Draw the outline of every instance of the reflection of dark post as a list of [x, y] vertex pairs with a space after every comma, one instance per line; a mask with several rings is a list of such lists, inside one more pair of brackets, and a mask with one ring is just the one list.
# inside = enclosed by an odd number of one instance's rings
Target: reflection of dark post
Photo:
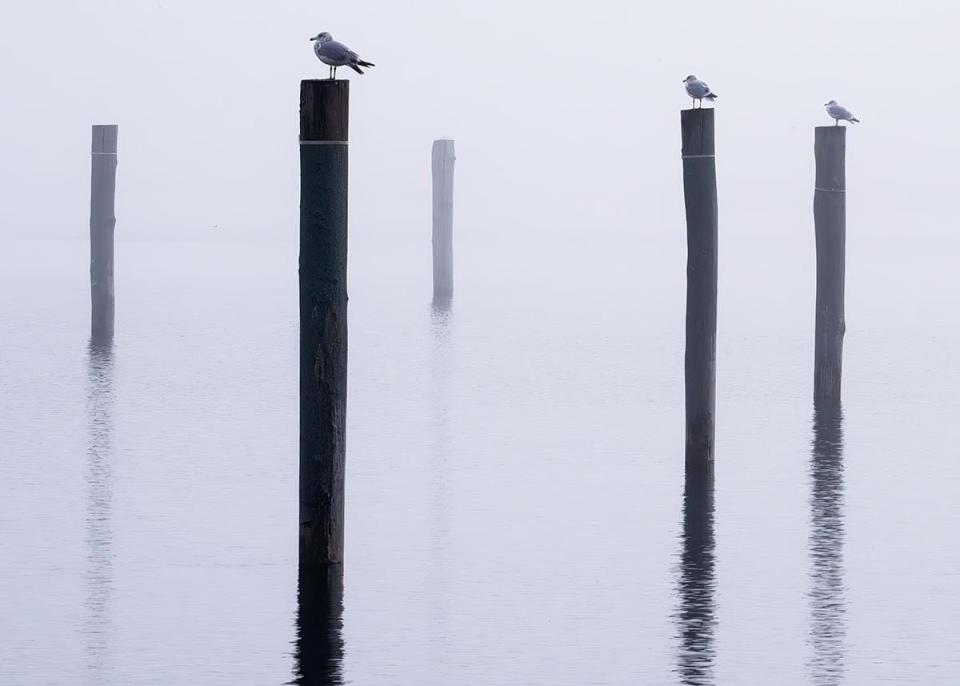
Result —
[[702, 685], [712, 684], [712, 673], [714, 657], [713, 636], [715, 627], [714, 582], [714, 483], [712, 474], [696, 470], [687, 472], [684, 494], [683, 513], [683, 544], [679, 585], [680, 607], [677, 617], [679, 646], [678, 670], [683, 684]]
[[88, 410], [89, 434], [87, 482], [86, 529], [87, 589], [86, 606], [88, 614], [84, 627], [87, 640], [88, 667], [92, 683], [99, 683], [103, 680], [109, 646], [109, 613], [112, 583], [112, 534], [111, 523], [112, 501], [112, 407], [113, 403], [112, 372], [113, 361], [111, 344], [100, 345], [91, 341], [88, 353]]
[[711, 469], [714, 457], [715, 379], [715, 360], [717, 317], [718, 244], [718, 217], [714, 138], [714, 109], [690, 109], [681, 112], [683, 179], [688, 241], [685, 374], [686, 408], [686, 468]]
[[811, 581], [810, 600], [811, 622], [810, 632], [813, 654], [811, 662], [812, 682], [817, 686], [834, 686], [843, 682], [844, 668], [845, 608], [843, 570], [844, 520], [843, 509], [843, 460], [842, 409], [838, 403], [821, 403], [816, 406], [813, 426], [814, 434], [811, 464], [811, 530], [810, 537]]
[[344, 488], [347, 361], [347, 190], [349, 81], [305, 80], [301, 84], [300, 115], [300, 154], [301, 174], [300, 243], [300, 564], [308, 567], [342, 563], [344, 539]]
[[342, 633], [343, 591], [343, 573], [341, 565], [330, 565], [312, 569], [300, 568], [298, 590], [297, 637], [295, 654], [296, 666], [296, 684], [304, 686], [335, 686], [343, 683], [342, 664], [344, 649]]
[[118, 131], [118, 125], [94, 125], [92, 129], [91, 171], [90, 242], [90, 268], [92, 313], [91, 322], [91, 336], [94, 341], [103, 342], [109, 341], [113, 337], [115, 308], [114, 291], [114, 261], [115, 197]]
[[433, 256], [433, 291], [435, 300], [451, 299], [453, 292], [453, 198], [455, 153], [453, 140], [436, 140], [433, 145], [432, 154], [433, 204], [433, 232], [432, 236]]
[[845, 269], [845, 126], [826, 126], [815, 128], [815, 145], [816, 177], [814, 203], [817, 267], [814, 397], [816, 401], [839, 401], [841, 396], [842, 353], [845, 328], [844, 305]]

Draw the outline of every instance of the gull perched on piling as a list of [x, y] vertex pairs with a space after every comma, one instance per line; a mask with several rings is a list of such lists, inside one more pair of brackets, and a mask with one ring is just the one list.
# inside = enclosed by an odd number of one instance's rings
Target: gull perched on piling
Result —
[[699, 99], [702, 108], [702, 100], [705, 98], [711, 101], [715, 101], [718, 96], [712, 92], [709, 86], [704, 82], [700, 80], [694, 75], [689, 75], [683, 80], [687, 94], [692, 98], [694, 107], [696, 107], [696, 103]]
[[374, 67], [374, 64], [360, 59], [359, 55], [340, 42], [334, 40], [331, 34], [327, 32], [322, 32], [310, 39], [314, 44], [314, 52], [319, 60], [330, 67], [330, 80], [335, 79], [337, 67], [348, 66], [360, 74], [364, 73], [359, 67]]
[[831, 100], [824, 105], [828, 114], [835, 119], [835, 125], [838, 126], [840, 120], [850, 121], [852, 123], [859, 123], [859, 120], [853, 116], [851, 112], [846, 108], [839, 104], [835, 100]]

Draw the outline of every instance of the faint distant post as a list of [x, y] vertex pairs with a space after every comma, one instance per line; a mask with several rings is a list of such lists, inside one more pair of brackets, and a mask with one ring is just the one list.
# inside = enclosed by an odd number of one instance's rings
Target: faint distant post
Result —
[[347, 360], [347, 203], [349, 80], [303, 80], [300, 93], [300, 157], [301, 179], [299, 296], [300, 300], [300, 489], [299, 556], [301, 568], [343, 563], [344, 537], [344, 491]]
[[433, 258], [433, 285], [434, 299], [438, 301], [449, 300], [453, 294], [453, 197], [455, 153], [453, 140], [434, 140], [432, 152], [433, 208], [433, 231], [432, 236]]
[[114, 283], [115, 194], [118, 144], [118, 125], [94, 125], [92, 129], [91, 169], [90, 242], [91, 317], [91, 339], [98, 343], [105, 343], [112, 339], [114, 332], [115, 306]]
[[687, 228], [687, 286], [685, 375], [686, 415], [686, 467], [688, 471], [712, 469], [714, 457], [715, 386], [718, 262], [718, 217], [714, 138], [714, 109], [699, 108], [681, 111], [683, 181]]
[[840, 401], [841, 395], [843, 337], [845, 333], [844, 296], [845, 284], [845, 142], [846, 128], [842, 126], [815, 127], [815, 151], [816, 169], [814, 203], [817, 266], [814, 401]]

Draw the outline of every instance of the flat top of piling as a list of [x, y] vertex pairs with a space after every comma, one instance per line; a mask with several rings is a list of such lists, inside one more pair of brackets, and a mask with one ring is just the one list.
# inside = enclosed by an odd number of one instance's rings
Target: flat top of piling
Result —
[[310, 79], [301, 81], [300, 98], [300, 141], [305, 142], [348, 142], [349, 106], [349, 80]]
[[116, 153], [118, 149], [118, 125], [114, 124], [106, 125], [92, 125], [92, 146], [91, 151], [94, 153]]
[[681, 110], [681, 126], [682, 144], [681, 153], [684, 158], [694, 158], [698, 157], [707, 158], [715, 156], [714, 133], [714, 109], [708, 108], [691, 109]]
[[816, 164], [815, 185], [816, 190], [831, 192], [845, 192], [845, 155], [846, 127], [842, 126], [829, 125], [815, 127], [814, 151]]

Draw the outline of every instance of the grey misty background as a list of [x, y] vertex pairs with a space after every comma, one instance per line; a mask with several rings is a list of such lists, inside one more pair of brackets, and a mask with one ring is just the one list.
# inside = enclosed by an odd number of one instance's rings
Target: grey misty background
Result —
[[803, 2], [781, 7], [759, 2], [642, 3], [624, 2], [282, 2], [44, 2], [3, 2], [0, 83], [4, 98], [1, 232], [32, 237], [81, 235], [86, 228], [89, 124], [117, 122], [121, 127], [118, 237], [122, 240], [250, 238], [295, 241], [297, 222], [297, 79], [325, 76], [306, 39], [324, 29], [379, 64], [368, 76], [353, 78], [351, 195], [353, 267], [363, 268], [389, 260], [423, 271], [430, 260], [424, 244], [429, 213], [429, 144], [435, 137], [454, 136], [458, 146], [457, 241], [461, 276], [509, 253], [544, 261], [641, 261], [643, 237], [658, 233], [683, 241], [677, 109], [688, 106], [679, 81], [689, 72], [706, 79], [720, 95], [718, 129], [721, 228], [724, 241], [751, 234], [775, 235], [786, 247], [811, 243], [812, 125], [829, 123], [820, 105], [832, 97], [851, 107], [865, 123], [850, 137], [851, 261], [855, 263], [859, 232], [895, 244], [944, 227], [935, 218], [952, 213], [952, 161], [959, 151], [949, 115], [958, 99], [953, 73], [956, 9], [946, 3], [920, 2], [904, 7], [871, 2]]

